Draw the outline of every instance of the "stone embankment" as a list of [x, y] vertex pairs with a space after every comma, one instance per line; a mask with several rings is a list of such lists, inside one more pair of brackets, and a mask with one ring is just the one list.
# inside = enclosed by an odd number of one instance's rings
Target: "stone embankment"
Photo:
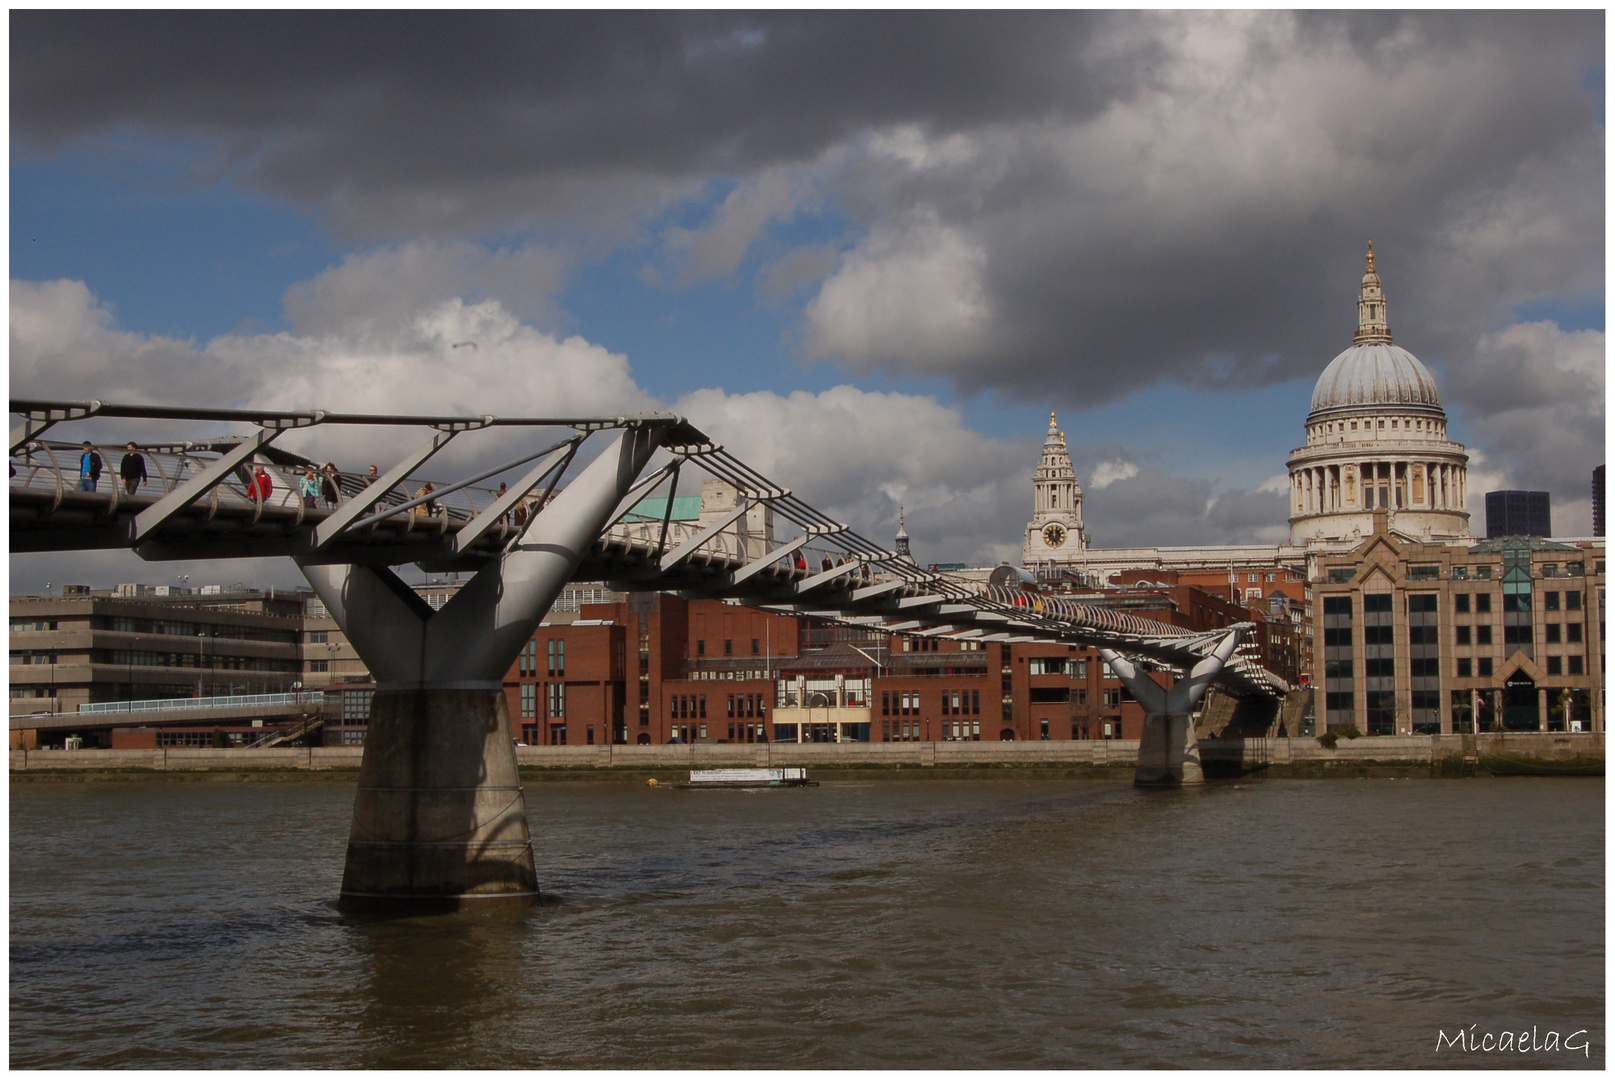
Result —
[[[690, 769], [742, 766], [807, 766], [817, 779], [881, 776], [923, 778], [1017, 774], [1078, 777], [1130, 778], [1138, 750], [1137, 740], [1091, 740], [1083, 741], [806, 744], [708, 744], [641, 746], [516, 747], [523, 779], [638, 779], [650, 776], [673, 778]], [[1407, 736], [1342, 739], [1331, 749], [1314, 738], [1202, 740], [1200, 746], [1208, 776], [1264, 775], [1269, 777], [1531, 775], [1603, 775], [1604, 734], [1514, 733], [1476, 736]], [[357, 773], [363, 749], [354, 747], [256, 749], [56, 750], [10, 751], [12, 779], [151, 775], [272, 777], [315, 774], [346, 778]]]

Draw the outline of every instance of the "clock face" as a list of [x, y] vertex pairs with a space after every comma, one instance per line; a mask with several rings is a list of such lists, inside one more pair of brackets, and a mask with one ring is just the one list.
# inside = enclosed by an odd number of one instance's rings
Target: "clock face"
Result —
[[1066, 529], [1058, 523], [1050, 523], [1043, 531], [1042, 535], [1047, 547], [1060, 547], [1066, 539]]

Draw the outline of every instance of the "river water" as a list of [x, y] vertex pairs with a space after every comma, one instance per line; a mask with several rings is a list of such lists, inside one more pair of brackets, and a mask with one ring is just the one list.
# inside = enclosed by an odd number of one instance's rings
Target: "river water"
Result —
[[[1142, 792], [1114, 783], [886, 780], [760, 792], [654, 790], [624, 783], [528, 785], [529, 810], [546, 902], [534, 910], [353, 922], [334, 909], [353, 794], [349, 782], [14, 782], [10, 795], [10, 1064], [19, 1067], [1152, 1067], [1603, 1065], [1604, 1045], [1604, 804], [1602, 780], [1250, 781], [1181, 792]], [[1586, 1028], [1587, 1050], [1503, 1053], [1438, 1046], [1438, 1034], [1531, 1031], [1539, 1044]]]

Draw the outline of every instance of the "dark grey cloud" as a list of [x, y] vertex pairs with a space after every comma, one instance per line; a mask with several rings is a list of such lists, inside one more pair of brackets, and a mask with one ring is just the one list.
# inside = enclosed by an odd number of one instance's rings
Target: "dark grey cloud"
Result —
[[[1096, 20], [1062, 13], [810, 13], [58, 12], [13, 12], [11, 33], [12, 127], [24, 146], [47, 147], [121, 127], [213, 139], [250, 182], [306, 204], [343, 206], [349, 225], [416, 231], [434, 215], [495, 227], [522, 211], [521, 197], [568, 195], [567, 180], [605, 175], [653, 181], [756, 168], [777, 161], [802, 159], [871, 125], [917, 121], [947, 129], [1047, 111], [1087, 113], [1101, 106], [1124, 67], [1092, 68], [1072, 63]], [[563, 215], [567, 206], [527, 207]]]

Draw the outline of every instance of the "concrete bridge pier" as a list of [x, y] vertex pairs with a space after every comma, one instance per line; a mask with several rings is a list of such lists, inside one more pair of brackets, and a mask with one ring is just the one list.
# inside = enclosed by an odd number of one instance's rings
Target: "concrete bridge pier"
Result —
[[1243, 631], [1235, 628], [1225, 636], [1211, 655], [1195, 664], [1191, 670], [1171, 686], [1163, 688], [1131, 662], [1108, 648], [1099, 653], [1146, 710], [1134, 782], [1139, 787], [1179, 787], [1203, 785], [1205, 778], [1191, 714], [1204, 691], [1236, 651]]
[[591, 545], [608, 525], [661, 440], [661, 424], [630, 428], [534, 518], [522, 538], [477, 572], [447, 604], [435, 612], [388, 568], [303, 563], [301, 569], [378, 681], [362, 760], [339, 903], [347, 909], [380, 911], [448, 910], [479, 903], [535, 903], [539, 894], [523, 795], [517, 771], [502, 678]]

